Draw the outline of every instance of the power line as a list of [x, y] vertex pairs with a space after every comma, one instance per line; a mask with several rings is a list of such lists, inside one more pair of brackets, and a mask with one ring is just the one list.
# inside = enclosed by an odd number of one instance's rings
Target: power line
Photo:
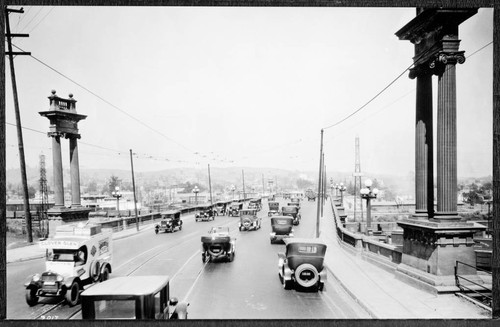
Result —
[[[41, 60], [32, 55], [30, 55], [33, 59], [71, 82], [80, 87], [92, 95], [96, 97], [105, 103], [119, 111], [127, 116], [132, 119], [141, 124], [150, 130], [158, 134], [164, 138], [178, 145], [189, 152], [194, 152], [182, 144], [165, 135], [164, 134], [148, 125], [137, 118], [131, 115], [125, 111], [102, 97], [81, 84], [72, 79], [56, 69], [47, 64]], [[19, 46], [14, 45], [18, 50], [24, 51]]]
[[29, 34], [43, 21], [44, 21], [47, 16], [56, 8], [54, 7], [52, 7], [42, 18], [28, 33]]
[[[367, 102], [362, 106], [344, 118], [337, 122], [333, 124], [323, 128], [323, 130], [336, 126], [340, 124], [350, 118], [363, 109], [384, 92], [411, 68], [414, 64], [413, 62], [408, 68], [407, 68], [393, 80], [379, 92]], [[479, 49], [470, 54], [467, 58], [469, 58], [481, 51], [488, 46], [494, 43], [492, 41], [490, 42]], [[429, 52], [432, 47], [431, 47], [414, 60], [414, 62], [423, 57], [428, 52]]]
[[44, 8], [45, 7], [41, 7], [32, 18], [24, 27], [23, 29], [22, 27], [21, 34], [31, 23], [40, 13]]

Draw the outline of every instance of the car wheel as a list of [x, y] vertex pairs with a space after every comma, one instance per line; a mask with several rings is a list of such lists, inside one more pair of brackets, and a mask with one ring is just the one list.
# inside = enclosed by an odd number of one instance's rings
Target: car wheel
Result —
[[284, 282], [283, 277], [278, 271], [278, 276], [281, 284], [283, 284], [283, 280]]
[[37, 294], [37, 288], [33, 286], [26, 288], [25, 292], [25, 296], [27, 304], [31, 307], [36, 305], [38, 303], [39, 297], [35, 294]]
[[100, 278], [100, 282], [104, 282], [104, 281], [108, 280], [109, 276], [109, 268], [106, 266], [101, 274]]
[[205, 263], [206, 261], [206, 257], [205, 253], [202, 253], [202, 263]]
[[158, 229], [155, 229], [155, 234], [158, 234]]
[[179, 231], [182, 230], [182, 225], [179, 225]]
[[287, 280], [283, 279], [283, 287], [285, 290], [289, 290], [293, 288], [293, 280]]
[[299, 285], [305, 288], [310, 288], [316, 285], [319, 281], [319, 274], [316, 268], [311, 264], [307, 263], [302, 263], [304, 264], [299, 265], [295, 271], [294, 273], [295, 277], [295, 279]]
[[232, 262], [234, 259], [234, 252], [233, 252], [229, 255], [228, 260], [230, 262]]
[[80, 297], [80, 287], [78, 283], [77, 282], [73, 282], [70, 288], [66, 291], [65, 298], [71, 308], [72, 307], [79, 303]]

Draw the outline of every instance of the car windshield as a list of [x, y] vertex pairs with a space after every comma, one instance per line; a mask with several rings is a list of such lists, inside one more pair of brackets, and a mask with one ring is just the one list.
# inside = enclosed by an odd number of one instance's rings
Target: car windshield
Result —
[[75, 262], [76, 261], [77, 255], [77, 251], [75, 250], [61, 250], [55, 249], [53, 250], [48, 250], [47, 256], [47, 260], [50, 261]]
[[210, 233], [215, 234], [229, 234], [229, 228], [227, 227], [213, 227], [210, 232]]

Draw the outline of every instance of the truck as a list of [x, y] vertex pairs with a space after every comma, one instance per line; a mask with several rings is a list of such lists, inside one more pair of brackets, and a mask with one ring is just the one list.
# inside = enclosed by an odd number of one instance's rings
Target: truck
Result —
[[81, 224], [75, 225], [64, 225], [56, 227], [55, 235], [39, 243], [42, 248], [46, 249], [45, 271], [30, 276], [24, 284], [26, 301], [29, 306], [35, 306], [38, 302], [40, 297], [63, 297], [70, 306], [74, 306], [80, 302], [80, 294], [88, 285], [107, 280], [112, 270], [112, 231], [101, 231], [101, 225]]

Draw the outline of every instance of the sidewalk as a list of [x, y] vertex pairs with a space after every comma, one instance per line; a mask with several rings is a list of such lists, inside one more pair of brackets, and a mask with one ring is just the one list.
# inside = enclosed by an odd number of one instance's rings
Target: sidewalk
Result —
[[364, 260], [360, 257], [354, 256], [340, 244], [337, 238], [335, 224], [331, 207], [328, 202], [325, 206], [324, 216], [320, 221], [321, 231], [320, 237], [328, 246], [325, 259], [325, 263], [335, 278], [334, 283], [338, 282], [352, 297], [358, 301], [373, 318], [382, 319], [491, 319], [491, 313], [458, 296], [451, 294], [435, 295], [418, 289], [397, 279], [394, 274]]
[[[45, 257], [45, 250], [39, 246], [38, 242], [34, 242], [33, 244], [12, 249], [7, 249], [6, 254], [7, 264], [15, 262], [18, 262], [36, 259]], [[113, 232], [112, 237], [113, 240], [116, 240], [131, 236], [141, 232], [149, 230], [153, 228], [155, 224], [149, 223], [141, 226], [138, 232], [135, 226], [118, 232]]]

